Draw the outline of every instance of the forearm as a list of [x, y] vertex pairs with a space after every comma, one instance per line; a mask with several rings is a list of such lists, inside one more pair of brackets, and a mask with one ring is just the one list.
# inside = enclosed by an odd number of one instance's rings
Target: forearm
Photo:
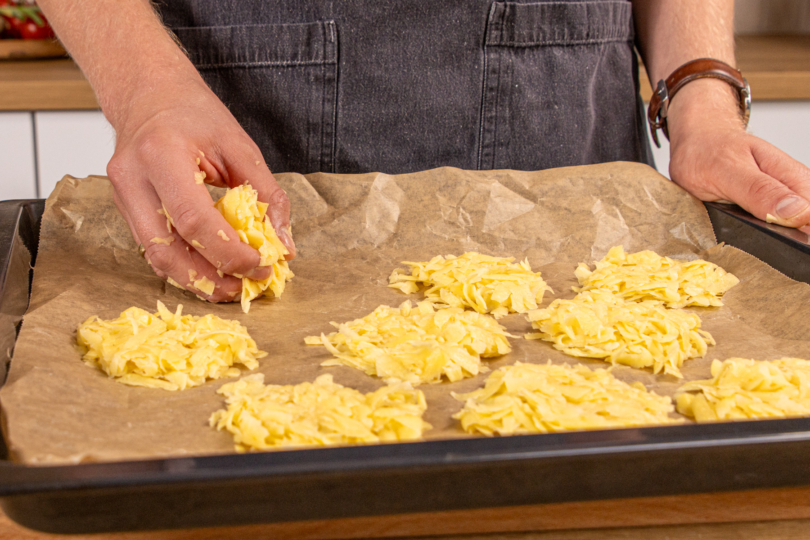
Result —
[[40, 5], [59, 37], [83, 71], [97, 95], [102, 110], [116, 129], [144, 120], [136, 117], [145, 108], [136, 106], [154, 99], [156, 95], [179, 84], [203, 83], [192, 65], [163, 26], [147, 0], [39, 0]]
[[[717, 59], [735, 66], [733, 27], [734, 0], [681, 0], [677, 2], [670, 0], [634, 0], [634, 15], [640, 51], [654, 89], [660, 79], [665, 79], [678, 67], [691, 60], [705, 57]], [[735, 123], [741, 126], [738, 102], [731, 87], [721, 81], [710, 79], [702, 79], [686, 85], [670, 103], [668, 123], [671, 138], [690, 128], [693, 122], [705, 122], [708, 118], [715, 122]]]

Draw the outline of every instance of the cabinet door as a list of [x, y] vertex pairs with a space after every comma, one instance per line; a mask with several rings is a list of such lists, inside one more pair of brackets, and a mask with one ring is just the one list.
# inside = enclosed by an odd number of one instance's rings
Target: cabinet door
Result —
[[79, 178], [91, 175], [106, 175], [106, 166], [113, 154], [115, 141], [114, 131], [100, 111], [58, 111], [54, 112], [35, 112], [38, 166], [38, 180], [40, 197], [47, 197], [60, 179], [67, 175]]
[[30, 112], [1, 112], [0, 117], [0, 200], [23, 199], [31, 199], [36, 198], [36, 190], [34, 144], [32, 117]]

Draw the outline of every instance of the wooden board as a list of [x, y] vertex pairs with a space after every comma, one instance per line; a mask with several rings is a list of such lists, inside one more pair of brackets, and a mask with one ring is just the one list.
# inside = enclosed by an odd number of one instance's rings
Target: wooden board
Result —
[[0, 39], [0, 60], [10, 59], [14, 60], [25, 59], [47, 58], [62, 57], [67, 56], [65, 49], [58, 41], [52, 39], [42, 40]]

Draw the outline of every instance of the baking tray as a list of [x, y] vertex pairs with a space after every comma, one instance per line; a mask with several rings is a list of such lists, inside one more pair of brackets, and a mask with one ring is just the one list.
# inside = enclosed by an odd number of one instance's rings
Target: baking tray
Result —
[[[0, 464], [0, 505], [11, 519], [29, 528], [56, 533], [75, 533], [196, 527], [324, 519], [537, 504], [810, 485], [810, 418], [546, 434], [244, 454], [37, 467], [9, 462], [3, 446]], [[44, 200], [0, 202], [0, 350], [7, 360], [25, 310]], [[765, 224], [728, 205], [706, 204], [719, 240], [749, 251], [797, 280], [810, 281], [810, 250], [807, 235]], [[6, 361], [0, 367], [5, 379]]]

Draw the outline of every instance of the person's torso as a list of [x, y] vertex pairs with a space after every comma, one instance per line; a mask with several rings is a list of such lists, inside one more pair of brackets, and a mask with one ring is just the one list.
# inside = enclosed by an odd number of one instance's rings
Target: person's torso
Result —
[[202, 75], [260, 147], [273, 171], [348, 173], [374, 171], [400, 173], [445, 166], [473, 169], [507, 168], [528, 170], [617, 160], [650, 161], [643, 116], [639, 106], [630, 2], [624, 1], [558, 2], [493, 2], [489, 0], [401, 0], [386, 2], [363, 0], [181, 0], [159, 6], [165, 22], [177, 35]]

